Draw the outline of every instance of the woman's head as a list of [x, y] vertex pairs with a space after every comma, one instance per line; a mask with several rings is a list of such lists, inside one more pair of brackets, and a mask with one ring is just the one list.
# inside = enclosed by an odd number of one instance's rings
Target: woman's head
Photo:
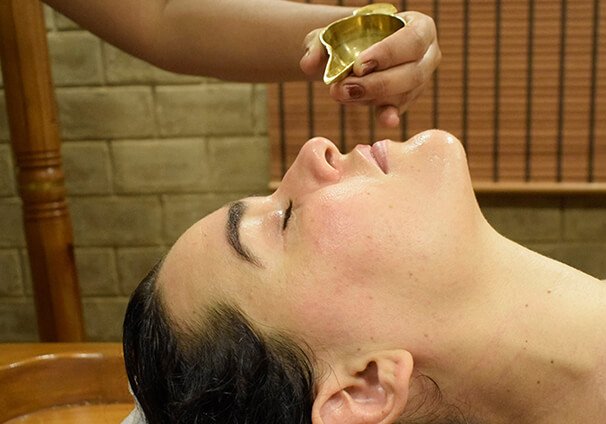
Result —
[[195, 324], [190, 320], [187, 331], [172, 323], [155, 288], [158, 264], [144, 279], [133, 294], [126, 314], [124, 328], [124, 350], [130, 384], [149, 424], [170, 423], [305, 423], [310, 421], [309, 412], [314, 399], [313, 384], [313, 364], [306, 350], [280, 334], [263, 334], [254, 328], [238, 309], [226, 304], [217, 304], [206, 312], [206, 317]]
[[[251, 330], [241, 340], [255, 338], [294, 361], [286, 369], [303, 368], [303, 375], [315, 376], [311, 393], [314, 421], [327, 423], [348, 422], [393, 422], [406, 408], [413, 371], [412, 356], [423, 361], [432, 344], [423, 338], [423, 320], [435, 311], [435, 302], [454, 302], [463, 295], [464, 266], [455, 267], [470, 240], [480, 236], [483, 221], [473, 195], [463, 149], [455, 138], [440, 131], [429, 131], [401, 144], [384, 140], [371, 147], [360, 146], [344, 156], [327, 139], [317, 138], [307, 142], [277, 191], [270, 196], [250, 198], [228, 205], [191, 226], [174, 245], [154, 278], [155, 288], [147, 293], [166, 330], [174, 330], [173, 342], [160, 347], [170, 356], [184, 347], [189, 361], [201, 368], [216, 366], [191, 343], [200, 333], [216, 344], [234, 328]], [[238, 353], [227, 348], [228, 361], [237, 361]], [[128, 335], [125, 331], [125, 349], [128, 363]], [[128, 309], [134, 309], [139, 288]], [[132, 371], [131, 385], [140, 376]]]

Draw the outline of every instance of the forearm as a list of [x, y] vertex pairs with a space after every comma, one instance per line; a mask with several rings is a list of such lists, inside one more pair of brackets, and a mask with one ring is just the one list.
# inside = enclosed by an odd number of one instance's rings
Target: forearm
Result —
[[135, 56], [168, 70], [184, 73], [211, 76], [224, 79], [242, 81], [269, 81], [303, 79], [304, 75], [299, 68], [299, 62], [304, 52], [303, 41], [308, 32], [349, 14], [352, 9], [340, 7], [303, 4], [280, 0], [84, 0], [45, 0], [49, 5], [115, 46]]

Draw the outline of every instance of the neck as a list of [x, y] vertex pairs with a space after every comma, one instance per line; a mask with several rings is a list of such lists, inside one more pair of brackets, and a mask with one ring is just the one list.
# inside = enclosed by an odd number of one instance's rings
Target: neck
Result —
[[427, 356], [420, 355], [418, 363], [420, 371], [432, 377], [441, 388], [446, 401], [465, 409], [471, 409], [471, 418], [480, 422], [501, 423], [535, 423], [606, 422], [606, 289], [606, 284], [573, 268], [530, 251], [491, 231], [484, 243], [484, 247], [467, 274], [470, 284], [464, 301], [455, 295], [456, 301], [446, 306], [439, 325], [449, 323], [435, 340], [446, 340], [438, 345], [424, 346]]

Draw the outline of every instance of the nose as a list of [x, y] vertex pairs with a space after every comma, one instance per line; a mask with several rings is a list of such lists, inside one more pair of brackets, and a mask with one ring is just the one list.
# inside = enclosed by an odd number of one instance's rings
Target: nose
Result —
[[293, 196], [316, 190], [324, 186], [336, 183], [341, 177], [341, 162], [342, 156], [334, 144], [328, 139], [321, 137], [316, 137], [307, 141], [301, 149], [297, 157], [292, 165], [285, 175], [279, 189], [290, 191], [289, 195]]

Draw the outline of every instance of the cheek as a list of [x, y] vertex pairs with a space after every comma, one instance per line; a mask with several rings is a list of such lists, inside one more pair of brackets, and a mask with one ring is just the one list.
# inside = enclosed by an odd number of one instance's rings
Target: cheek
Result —
[[324, 258], [331, 259], [340, 256], [345, 252], [345, 247], [356, 241], [360, 234], [359, 222], [350, 209], [344, 208], [342, 204], [337, 204], [327, 201], [320, 206], [322, 212], [318, 214], [314, 213], [306, 216], [303, 223], [304, 231], [309, 237], [311, 244], [311, 248]]
[[[293, 297], [289, 303], [291, 316], [297, 318], [288, 326], [294, 329], [313, 345], [325, 346], [338, 345], [353, 340], [363, 342], [368, 335], [375, 334], [379, 329], [373, 327], [374, 322], [364, 317], [374, 316], [377, 309], [378, 302], [370, 287], [352, 284], [350, 280], [345, 276], [320, 274], [311, 272], [307, 275], [300, 275], [304, 281], [297, 282], [298, 289], [293, 293]], [[362, 316], [359, 311], [365, 311]]]
[[377, 265], [382, 255], [381, 248], [385, 246], [384, 237], [375, 227], [376, 220], [372, 206], [373, 196], [364, 191], [354, 198], [339, 198], [326, 196], [314, 202], [314, 209], [301, 210], [299, 216], [296, 252], [292, 252], [293, 261], [288, 263], [289, 304], [292, 308], [291, 313], [298, 319], [292, 324], [309, 337], [322, 344], [343, 341], [362, 334], [375, 334], [368, 327], [370, 323], [361, 325], [359, 314], [360, 308], [366, 311], [374, 310], [376, 301], [373, 291], [379, 277]]
[[308, 244], [306, 253], [319, 265], [323, 263], [333, 271], [343, 276], [350, 271], [359, 271], [364, 268], [368, 268], [368, 264], [376, 261], [375, 256], [380, 255], [381, 249], [386, 246], [386, 236], [379, 226], [381, 219], [373, 205], [376, 205], [376, 200], [370, 192], [365, 191], [359, 196], [341, 201], [336, 201], [331, 198], [325, 198], [315, 206], [315, 210], [302, 217], [302, 229]]

